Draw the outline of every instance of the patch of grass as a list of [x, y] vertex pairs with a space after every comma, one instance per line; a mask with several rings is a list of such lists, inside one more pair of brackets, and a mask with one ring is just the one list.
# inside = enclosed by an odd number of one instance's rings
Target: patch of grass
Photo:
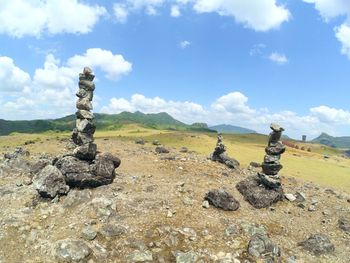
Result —
[[[311, 144], [312, 152], [303, 151], [288, 147], [286, 153], [281, 157], [281, 162], [284, 167], [279, 174], [294, 177], [307, 181], [311, 181], [321, 185], [345, 190], [350, 192], [350, 160], [340, 157], [341, 151], [321, 145]], [[178, 149], [184, 146], [200, 154], [208, 156], [213, 150], [216, 144], [216, 134], [192, 132], [162, 130], [147, 128], [134, 124], [128, 124], [115, 131], [98, 131], [94, 134], [96, 139], [101, 139], [105, 138], [128, 141], [134, 142], [135, 139], [141, 137], [150, 143], [154, 140], [158, 140], [159, 142], [167, 147], [174, 147]], [[262, 162], [265, 152], [264, 150], [267, 142], [267, 136], [256, 134], [224, 134], [224, 142], [228, 150], [228, 155], [238, 160], [244, 168], [248, 166], [251, 161]], [[26, 146], [31, 152], [38, 153], [42, 152], [55, 153], [62, 151], [62, 145], [58, 145], [58, 140], [70, 137], [71, 132], [47, 132], [40, 134], [15, 134], [8, 136], [0, 136], [0, 151], [4, 152], [8, 150], [6, 147], [14, 148], [22, 145], [29, 140], [33, 140], [37, 143]], [[330, 156], [329, 160], [324, 158], [325, 154]]]

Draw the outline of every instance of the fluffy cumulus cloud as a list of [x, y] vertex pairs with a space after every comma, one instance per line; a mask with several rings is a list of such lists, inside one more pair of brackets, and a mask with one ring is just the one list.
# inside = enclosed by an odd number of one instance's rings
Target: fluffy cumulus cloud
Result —
[[268, 58], [273, 62], [274, 62], [281, 65], [286, 64], [288, 62], [288, 58], [283, 54], [276, 52], [274, 52], [270, 54]]
[[196, 103], [187, 101], [183, 102], [179, 101], [166, 100], [158, 97], [148, 98], [143, 95], [139, 94], [134, 94], [130, 100], [123, 98], [112, 98], [107, 106], [102, 107], [101, 111], [107, 113], [119, 113], [125, 111], [133, 112], [136, 111], [140, 111], [146, 113], [153, 113], [166, 112], [174, 117], [186, 122], [190, 122], [197, 119], [201, 119], [207, 113], [202, 106]]
[[137, 11], [143, 10], [150, 15], [158, 14], [158, 9], [163, 6], [168, 4], [170, 9], [170, 15], [173, 17], [179, 17], [181, 14], [181, 9], [189, 7], [199, 14], [206, 13], [216, 13], [222, 16], [226, 16], [234, 18], [236, 22], [242, 24], [246, 27], [258, 31], [266, 31], [277, 28], [284, 22], [288, 21], [290, 19], [291, 15], [288, 9], [282, 5], [278, 5], [276, 0], [204, 0], [132, 0], [126, 0], [117, 3], [117, 13], [115, 10], [115, 16], [117, 21], [124, 23], [126, 19], [124, 14]]
[[333, 19], [339, 17], [345, 17], [345, 21], [340, 25], [335, 27], [334, 29], [336, 37], [341, 44], [341, 53], [348, 56], [350, 60], [350, 4], [348, 0], [302, 0], [307, 3], [313, 4], [320, 14], [325, 21], [328, 22]]
[[271, 29], [278, 28], [283, 22], [288, 21], [291, 15], [289, 11], [283, 6], [277, 4], [275, 0], [262, 0], [258, 1], [250, 0], [233, 0], [229, 1], [225, 0], [196, 0], [194, 4], [194, 9], [200, 13], [215, 12], [223, 16], [232, 16], [238, 23], [242, 23], [247, 27], [253, 29], [257, 31], [267, 31]]
[[65, 33], [82, 34], [90, 32], [101, 16], [106, 15], [106, 10], [104, 7], [97, 5], [89, 5], [78, 0], [12, 0], [10, 1], [0, 0], [0, 33], [7, 34], [13, 37], [33, 36], [38, 37], [46, 32], [50, 34]]
[[9, 93], [21, 92], [29, 86], [31, 81], [30, 75], [26, 72], [22, 70], [17, 66], [16, 66], [12, 58], [6, 57], [0, 57], [0, 93], [10, 92]]
[[272, 113], [267, 108], [259, 109], [255, 109], [249, 106], [247, 97], [243, 94], [239, 92], [232, 92], [218, 98], [207, 108], [197, 103], [185, 101], [172, 101], [157, 97], [151, 98], [146, 97], [140, 94], [133, 95], [130, 99], [122, 98], [112, 98], [107, 106], [102, 107], [101, 111], [107, 113], [119, 113], [123, 111], [127, 111], [131, 112], [140, 111], [147, 113], [167, 112], [178, 120], [188, 123], [199, 122], [205, 122], [213, 125], [225, 123], [251, 128], [263, 133], [268, 132], [268, 125], [273, 122], [277, 122], [286, 128], [288, 134], [298, 139], [303, 133], [312, 136], [316, 136], [323, 132], [327, 132], [337, 134], [338, 128], [343, 128], [350, 124], [350, 112], [340, 109], [331, 108], [326, 106], [312, 107], [307, 115], [299, 115], [296, 113], [288, 110]]
[[15, 65], [12, 59], [5, 57], [0, 57], [0, 96], [6, 96], [3, 109], [0, 114], [0, 118], [21, 119], [30, 116], [37, 118], [46, 118], [63, 116], [67, 114], [71, 114], [74, 110], [74, 99], [77, 86], [77, 76], [82, 70], [84, 66], [89, 66], [93, 69], [102, 71], [106, 77], [112, 80], [117, 80], [122, 76], [128, 74], [132, 69], [132, 64], [124, 59], [122, 55], [114, 54], [110, 51], [97, 48], [89, 49], [82, 55], [76, 55], [70, 58], [64, 63], [57, 59], [51, 54], [47, 55], [43, 67], [36, 69], [32, 77], [26, 72]]

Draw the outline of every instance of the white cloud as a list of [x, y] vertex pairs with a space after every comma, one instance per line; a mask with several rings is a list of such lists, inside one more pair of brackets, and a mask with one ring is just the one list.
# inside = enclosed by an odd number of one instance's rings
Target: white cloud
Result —
[[45, 33], [53, 34], [64, 33], [82, 34], [89, 33], [100, 18], [102, 16], [106, 14], [106, 10], [103, 6], [85, 4], [78, 0], [45, 0], [41, 1], [37, 0], [20, 0], [4, 1], [0, 1], [0, 33], [7, 34], [11, 36], [19, 38], [25, 36], [33, 36], [38, 37]]
[[254, 109], [248, 105], [248, 98], [243, 94], [239, 92], [232, 92], [214, 100], [210, 107], [206, 108], [197, 103], [185, 101], [177, 101], [167, 100], [158, 97], [148, 98], [140, 94], [133, 95], [130, 100], [123, 98], [112, 98], [107, 106], [102, 108], [102, 112], [109, 113], [119, 113], [123, 111], [127, 111], [131, 112], [140, 111], [146, 113], [151, 113], [166, 112], [177, 119], [186, 123], [201, 122], [205, 122], [213, 125], [226, 123], [245, 127], [253, 129], [263, 133], [269, 133], [268, 127], [270, 123], [275, 122], [279, 123], [286, 128], [286, 134], [299, 138], [304, 134], [311, 136], [316, 136], [323, 132], [338, 134], [340, 129], [347, 129], [350, 124], [350, 112], [340, 109], [336, 109], [325, 106], [311, 108], [309, 114], [303, 116], [291, 111], [286, 110], [274, 113], [270, 113], [268, 109], [264, 108], [260, 109]]
[[128, 74], [132, 69], [132, 64], [124, 59], [122, 55], [114, 54], [107, 50], [96, 48], [94, 49], [89, 49], [82, 55], [76, 55], [68, 59], [66, 63], [63, 63], [51, 54], [47, 55], [43, 67], [35, 70], [32, 80], [29, 74], [17, 67], [15, 65], [12, 59], [5, 57], [0, 57], [0, 92], [8, 96], [0, 113], [0, 118], [15, 119], [38, 118], [44, 118], [59, 117], [75, 112], [75, 93], [77, 89], [78, 75], [82, 71], [84, 66], [89, 66], [93, 69], [98, 69], [105, 73], [107, 78], [114, 80], [118, 79], [122, 76]]
[[288, 62], [288, 58], [283, 54], [277, 53], [278, 52], [274, 52], [270, 54], [269, 59], [270, 60], [278, 64], [282, 65], [287, 63]]
[[92, 48], [88, 49], [84, 55], [76, 55], [70, 58], [67, 63], [70, 67], [80, 71], [84, 66], [88, 66], [94, 68], [100, 68], [104, 73], [105, 71], [107, 79], [115, 80], [119, 79], [121, 76], [126, 75], [132, 71], [132, 63], [125, 60], [123, 56], [118, 54], [114, 55], [111, 51], [105, 50], [98, 48]]
[[30, 84], [31, 80], [30, 75], [26, 72], [17, 67], [12, 59], [8, 57], [0, 57], [0, 93], [3, 92], [7, 92], [11, 93], [20, 92], [24, 90]]
[[350, 124], [350, 112], [342, 109], [338, 109], [329, 107], [322, 105], [324, 106], [315, 107], [310, 109], [311, 115], [316, 117], [321, 121], [325, 123], [334, 124], [339, 123]]
[[291, 14], [284, 6], [278, 5], [275, 0], [261, 0], [257, 1], [251, 0], [230, 0], [232, 1], [224, 0], [196, 0], [194, 4], [194, 9], [199, 13], [215, 12], [222, 16], [232, 16], [238, 23], [242, 23], [247, 27], [257, 31], [266, 31], [277, 28], [284, 22], [289, 21]]
[[122, 23], [126, 23], [129, 13], [126, 6], [123, 4], [115, 3], [113, 7], [114, 11], [114, 14], [117, 20], [117, 22]]
[[177, 5], [173, 5], [172, 4], [171, 9], [170, 15], [173, 17], [177, 17], [181, 16], [181, 14], [180, 7]]
[[175, 1], [163, 0], [124, 0], [121, 4], [125, 6], [129, 12], [133, 12], [143, 10], [150, 15], [158, 14], [158, 9], [166, 4], [171, 4], [171, 9], [170, 16], [177, 17], [181, 15], [180, 8], [192, 7], [198, 14], [207, 13], [216, 13], [222, 16], [226, 16], [233, 17], [237, 23], [243, 24], [246, 27], [258, 31], [266, 31], [280, 27], [282, 23], [286, 22], [290, 19], [291, 15], [288, 9], [282, 5], [278, 5], [276, 0], [258, 0], [260, 1], [252, 0], [179, 0]]
[[102, 112], [109, 113], [119, 113], [123, 111], [131, 111], [129, 112], [140, 111], [146, 113], [153, 113], [166, 112], [174, 117], [186, 122], [190, 122], [199, 118], [200, 118], [207, 113], [202, 106], [196, 103], [186, 101], [184, 102], [177, 101], [167, 100], [157, 97], [152, 98], [148, 98], [143, 95], [139, 94], [134, 94], [129, 101], [123, 98], [112, 98], [109, 104], [101, 109]]
[[302, 0], [307, 3], [314, 4], [316, 9], [320, 14], [325, 21], [328, 22], [332, 19], [339, 17], [345, 17], [345, 22], [339, 26], [334, 28], [335, 34], [336, 37], [341, 44], [342, 45], [341, 49], [341, 53], [348, 56], [350, 60], [350, 4], [348, 0]]
[[252, 47], [249, 53], [251, 57], [252, 56], [261, 56], [263, 53], [263, 51], [266, 47], [266, 45], [261, 43], [259, 44], [257, 44]]
[[341, 53], [348, 56], [349, 60], [350, 58], [350, 25], [342, 24], [341, 26], [336, 28], [335, 30], [337, 39], [341, 42], [342, 46]]
[[183, 41], [181, 41], [180, 44], [179, 44], [182, 49], [184, 49], [190, 46], [191, 44], [192, 43], [186, 40]]

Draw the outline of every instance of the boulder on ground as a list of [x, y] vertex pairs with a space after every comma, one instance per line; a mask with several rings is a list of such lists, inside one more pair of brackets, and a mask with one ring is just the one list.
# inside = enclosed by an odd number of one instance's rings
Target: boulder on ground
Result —
[[158, 146], [155, 148], [155, 152], [159, 154], [164, 153], [169, 153], [170, 151], [164, 147], [162, 146]]
[[97, 149], [97, 145], [94, 143], [89, 143], [77, 147], [73, 152], [76, 157], [82, 160], [94, 160], [96, 156]]
[[47, 165], [46, 167], [42, 169], [40, 173], [36, 174], [33, 178], [33, 182], [34, 186], [40, 195], [47, 198], [54, 198], [58, 195], [64, 195], [68, 193], [69, 191], [69, 187], [70, 186], [66, 185], [65, 179], [63, 175], [57, 167], [51, 165]]
[[144, 139], [143, 138], [139, 138], [135, 140], [136, 145], [137, 144], [144, 145], [145, 143]]
[[272, 189], [268, 188], [262, 184], [257, 176], [251, 176], [246, 179], [240, 182], [236, 186], [236, 188], [252, 206], [258, 209], [268, 207], [277, 202], [283, 200], [284, 194], [282, 188], [278, 188]]
[[66, 182], [70, 187], [83, 188], [92, 188], [112, 183], [115, 177], [115, 173], [114, 171], [120, 164], [120, 159], [108, 153], [98, 155], [94, 161], [90, 163], [91, 162], [84, 161], [72, 156], [67, 156], [60, 159], [55, 163], [56, 167], [60, 170], [65, 177]]
[[350, 220], [344, 219], [346, 218], [342, 218], [338, 220], [338, 222], [340, 229], [341, 229], [346, 232], [349, 232], [350, 234]]
[[224, 153], [223, 153], [219, 155], [212, 154], [211, 159], [212, 161], [216, 161], [224, 164], [228, 167], [234, 169], [235, 169], [239, 168], [240, 164], [237, 160], [228, 156]]
[[239, 202], [230, 194], [224, 190], [222, 189], [216, 189], [210, 191], [206, 194], [205, 199], [206, 200], [212, 205], [218, 208], [220, 208], [227, 211], [233, 211], [237, 210], [240, 206]]
[[312, 253], [317, 256], [334, 252], [335, 248], [333, 244], [332, 244], [327, 236], [322, 234], [314, 234], [316, 235], [311, 235], [308, 239], [304, 241], [299, 243], [298, 245], [303, 247], [306, 250]]
[[248, 253], [253, 256], [258, 258], [263, 256], [265, 255], [269, 255], [273, 257], [278, 257], [281, 255], [280, 248], [272, 242], [266, 234], [254, 234], [248, 244]]
[[85, 243], [86, 242], [76, 240], [72, 240], [66, 239], [68, 240], [62, 240], [57, 242], [55, 251], [55, 255], [56, 259], [60, 262], [86, 262], [92, 251]]

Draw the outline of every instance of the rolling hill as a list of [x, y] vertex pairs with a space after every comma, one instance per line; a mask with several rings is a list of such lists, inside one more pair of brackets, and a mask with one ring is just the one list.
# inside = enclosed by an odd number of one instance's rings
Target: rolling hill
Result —
[[225, 133], [242, 134], [252, 134], [257, 133], [256, 131], [249, 129], [237, 126], [230, 125], [224, 124], [221, 125], [211, 126], [210, 129], [215, 130], [221, 133]]
[[325, 133], [322, 133], [320, 136], [312, 140], [312, 143], [316, 143], [326, 145], [335, 148], [350, 148], [350, 136], [338, 137], [334, 137], [329, 135]]
[[[115, 130], [120, 128], [125, 124], [135, 123], [148, 128], [174, 130], [197, 131], [215, 132], [204, 126], [192, 125], [188, 125], [175, 119], [167, 113], [147, 114], [140, 112], [131, 113], [129, 112], [123, 112], [119, 114], [103, 114], [95, 113], [95, 122], [98, 130]], [[76, 118], [75, 115], [71, 115], [58, 119], [48, 120], [15, 121], [0, 120], [0, 135], [7, 135], [14, 132], [23, 133], [37, 133], [49, 131], [71, 131], [75, 126], [75, 122]]]

